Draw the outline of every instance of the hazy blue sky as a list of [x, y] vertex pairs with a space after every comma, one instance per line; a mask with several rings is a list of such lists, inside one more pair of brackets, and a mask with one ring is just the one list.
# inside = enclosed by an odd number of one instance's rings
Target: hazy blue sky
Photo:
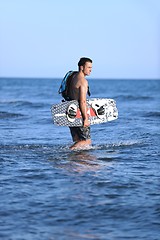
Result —
[[86, 56], [93, 59], [93, 69], [91, 77], [96, 78], [160, 78], [160, 0], [101, 0], [97, 1], [89, 0], [83, 0], [79, 1], [73, 0], [0, 0], [0, 77], [61, 77], [69, 70], [76, 70], [79, 57]]

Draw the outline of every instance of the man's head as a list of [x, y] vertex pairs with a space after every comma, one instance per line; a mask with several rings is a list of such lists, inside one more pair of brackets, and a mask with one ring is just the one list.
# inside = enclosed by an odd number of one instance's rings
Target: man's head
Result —
[[90, 75], [92, 68], [92, 60], [90, 58], [82, 57], [79, 61], [78, 63], [79, 71], [82, 71], [86, 77], [87, 74], [88, 75]]

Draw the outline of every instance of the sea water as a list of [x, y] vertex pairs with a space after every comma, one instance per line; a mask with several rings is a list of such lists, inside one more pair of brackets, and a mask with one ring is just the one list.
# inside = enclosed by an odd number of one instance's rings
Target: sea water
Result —
[[82, 240], [92, 239], [99, 240], [122, 240], [127, 239], [160, 240], [160, 144], [160, 80], [112, 80], [88, 79], [93, 98], [112, 98], [116, 100], [120, 118], [111, 122], [91, 126], [92, 146], [89, 150], [72, 151], [68, 149], [72, 142], [68, 128], [53, 125], [50, 107], [61, 101], [61, 97], [57, 94], [61, 79], [7, 79], [0, 78], [0, 85], [0, 208], [0, 239], [5, 240]]

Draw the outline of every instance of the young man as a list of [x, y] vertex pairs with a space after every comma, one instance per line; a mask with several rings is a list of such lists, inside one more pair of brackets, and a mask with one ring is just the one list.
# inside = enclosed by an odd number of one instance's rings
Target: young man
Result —
[[72, 80], [71, 78], [70, 86], [68, 90], [68, 95], [70, 99], [74, 100], [78, 100], [83, 120], [83, 126], [81, 127], [70, 127], [70, 130], [74, 144], [69, 148], [71, 149], [75, 149], [82, 148], [86, 146], [91, 144], [90, 129], [90, 125], [88, 120], [87, 111], [87, 105], [86, 100], [88, 89], [88, 82], [85, 78], [85, 77], [90, 75], [92, 68], [92, 60], [84, 57], [80, 59], [78, 63], [79, 71], [73, 75]]

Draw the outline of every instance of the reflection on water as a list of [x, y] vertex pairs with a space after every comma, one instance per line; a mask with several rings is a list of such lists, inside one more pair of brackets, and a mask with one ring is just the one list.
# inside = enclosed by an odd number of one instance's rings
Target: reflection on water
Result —
[[81, 173], [88, 172], [95, 172], [101, 169], [102, 168], [111, 166], [116, 157], [116, 152], [114, 151], [99, 150], [97, 149], [85, 150], [73, 151], [66, 149], [62, 149], [62, 151], [56, 154], [48, 159], [53, 165], [55, 168], [55, 166], [62, 169], [66, 170], [71, 173], [77, 172]]
[[72, 153], [68, 154], [69, 159], [73, 161], [80, 162], [86, 162], [87, 160], [87, 163], [90, 159], [90, 161], [94, 161], [98, 159], [97, 158], [96, 156], [92, 154], [87, 151], [77, 151], [73, 152], [70, 152]]
[[92, 171], [96, 171], [100, 169], [100, 165], [98, 164], [96, 155], [90, 153], [86, 151], [78, 151], [76, 152], [72, 152], [68, 154], [68, 158], [72, 167], [72, 170], [78, 172]]

